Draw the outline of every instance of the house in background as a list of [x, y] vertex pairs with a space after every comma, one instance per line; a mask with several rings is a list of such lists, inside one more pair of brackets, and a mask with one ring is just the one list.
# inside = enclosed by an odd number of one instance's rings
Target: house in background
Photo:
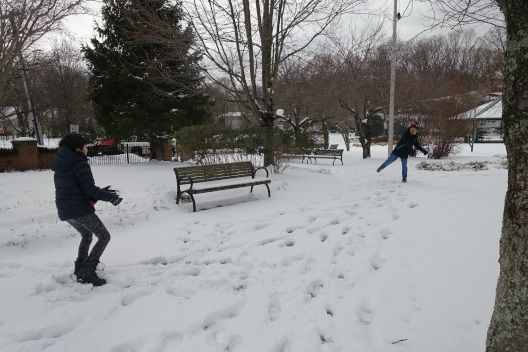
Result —
[[469, 132], [465, 139], [466, 142], [471, 141], [475, 135], [475, 142], [502, 142], [504, 137], [504, 127], [502, 121], [502, 96], [498, 95], [498, 96], [493, 97], [487, 102], [479, 106], [460, 115], [459, 118], [469, 120], [471, 120], [473, 127]]
[[0, 112], [0, 125], [3, 126], [3, 131], [0, 135], [0, 139], [14, 139], [20, 136], [18, 131], [19, 125], [18, 118], [15, 112], [15, 109], [11, 108], [3, 108]]
[[239, 129], [248, 125], [247, 121], [241, 112], [228, 112], [215, 117], [215, 122], [226, 127], [228, 127], [232, 129]]
[[465, 114], [465, 118], [474, 120], [473, 128], [475, 130], [473, 134], [477, 136], [476, 142], [491, 141], [502, 141], [504, 132], [502, 117], [502, 97], [498, 96], [486, 103], [481, 105], [474, 109], [469, 111]]

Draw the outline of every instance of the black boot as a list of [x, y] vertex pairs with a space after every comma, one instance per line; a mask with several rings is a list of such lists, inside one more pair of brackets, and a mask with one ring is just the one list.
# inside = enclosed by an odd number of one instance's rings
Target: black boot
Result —
[[81, 265], [83, 261], [84, 260], [82, 260], [78, 258], [74, 263], [75, 267], [74, 265], [74, 275], [77, 276], [78, 276]]
[[92, 284], [95, 286], [100, 286], [106, 284], [106, 280], [98, 277], [95, 271], [98, 263], [98, 261], [89, 261], [85, 260], [81, 265], [77, 279], [78, 282], [88, 284]]

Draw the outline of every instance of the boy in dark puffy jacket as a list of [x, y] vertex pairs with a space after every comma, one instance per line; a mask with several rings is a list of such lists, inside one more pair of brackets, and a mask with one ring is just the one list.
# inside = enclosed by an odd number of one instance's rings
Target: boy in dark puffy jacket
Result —
[[[93, 177], [86, 155], [88, 151], [83, 136], [73, 133], [63, 137], [59, 144], [59, 148], [52, 161], [51, 169], [55, 172], [54, 179], [56, 194], [56, 203], [60, 220], [66, 221], [80, 233], [82, 238], [79, 248], [74, 271], [78, 282], [85, 283], [90, 283], [96, 286], [104, 285], [106, 280], [99, 278], [95, 271], [100, 258], [110, 239], [110, 235], [101, 221], [95, 213], [94, 205], [98, 200], [107, 201], [117, 206], [122, 200], [116, 192], [108, 187], [104, 190], [96, 186]], [[99, 238], [90, 253], [89, 251], [93, 235]]]
[[405, 131], [400, 140], [394, 149], [389, 157], [377, 170], [378, 173], [397, 159], [400, 158], [402, 165], [402, 182], [405, 183], [407, 182], [407, 161], [408, 157], [412, 150], [413, 146], [420, 150], [426, 155], [428, 154], [427, 151], [422, 148], [419, 143], [418, 140], [417, 132], [419, 128], [419, 122], [413, 122], [409, 128]]

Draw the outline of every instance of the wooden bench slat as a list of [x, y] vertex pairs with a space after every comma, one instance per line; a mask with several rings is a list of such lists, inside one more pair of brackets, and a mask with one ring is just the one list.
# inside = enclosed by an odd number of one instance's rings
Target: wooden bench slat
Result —
[[268, 184], [272, 181], [268, 179], [263, 179], [265, 180], [259, 180], [251, 182], [243, 183], [234, 183], [218, 184], [217, 186], [213, 186], [205, 188], [199, 188], [194, 189], [193, 193], [196, 194], [204, 193], [223, 190], [252, 186], [266, 184]]

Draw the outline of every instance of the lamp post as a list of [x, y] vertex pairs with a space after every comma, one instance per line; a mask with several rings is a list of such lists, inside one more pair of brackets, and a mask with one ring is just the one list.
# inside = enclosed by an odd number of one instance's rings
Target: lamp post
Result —
[[396, 68], [396, 30], [398, 17], [397, 10], [397, 0], [394, 0], [393, 27], [392, 43], [391, 58], [391, 67], [390, 90], [390, 99], [389, 114], [388, 137], [388, 157], [392, 153], [393, 147], [394, 123], [395, 97], [395, 90]]
[[[40, 124], [34, 110], [28, 86], [25, 65], [22, 54], [22, 49], [21, 45], [18, 49], [18, 56], [21, 67], [22, 77], [25, 92], [30, 116], [33, 122], [36, 138], [39, 145], [43, 145], [42, 133]], [[17, 41], [16, 45], [19, 46], [19, 33], [14, 18], [17, 14], [11, 11], [7, 17], [8, 17], [11, 23], [12, 28], [13, 32], [13, 41]]]

